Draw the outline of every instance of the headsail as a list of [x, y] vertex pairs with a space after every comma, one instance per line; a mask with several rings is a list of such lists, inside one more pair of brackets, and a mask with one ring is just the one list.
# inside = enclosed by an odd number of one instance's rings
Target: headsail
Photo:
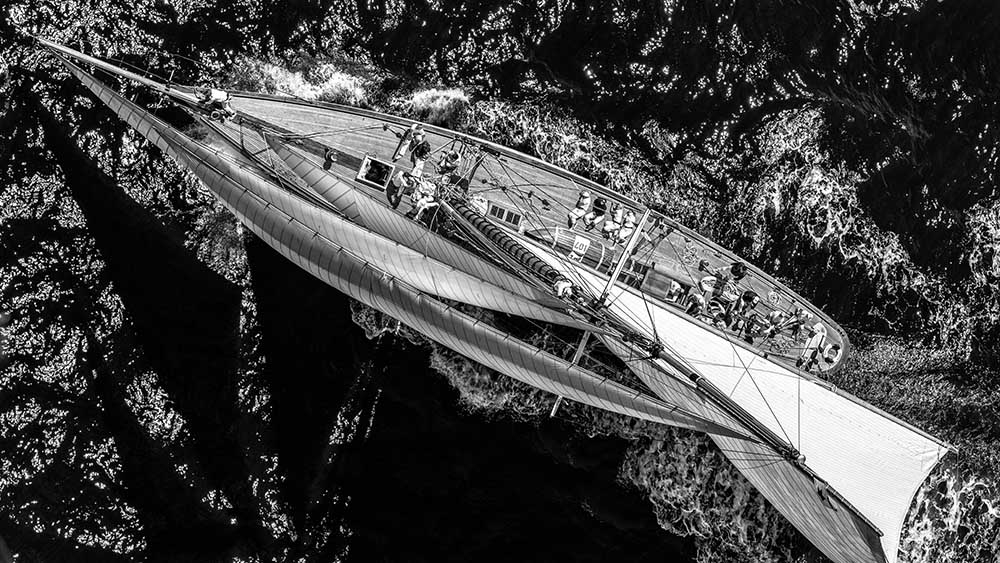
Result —
[[[716, 362], [692, 361], [694, 368], [747, 410], [755, 409], [757, 418], [782, 437], [790, 434], [789, 444], [806, 456], [802, 462], [808, 473], [771, 447], [712, 436], [723, 452], [784, 516], [833, 560], [839, 562], [872, 561], [896, 561], [901, 530], [915, 491], [948, 450], [947, 446], [823, 382], [806, 379], [783, 367], [758, 358], [737, 356], [744, 350], [730, 347], [728, 353], [740, 367], [724, 366]], [[736, 420], [717, 409], [705, 410], [703, 397], [692, 400], [689, 378], [664, 361], [645, 359], [627, 363], [662, 398], [718, 422], [740, 426]], [[677, 347], [671, 352], [692, 360], [700, 346], [711, 348], [704, 332], [678, 322], [662, 329]], [[626, 358], [637, 353], [627, 346], [606, 338], [615, 353]], [[761, 409], [773, 414], [769, 417], [760, 413]]]

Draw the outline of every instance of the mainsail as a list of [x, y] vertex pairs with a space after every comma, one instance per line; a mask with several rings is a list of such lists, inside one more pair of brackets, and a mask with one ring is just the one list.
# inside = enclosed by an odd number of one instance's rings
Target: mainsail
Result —
[[539, 303], [560, 302], [534, 286], [500, 268], [495, 264], [457, 245], [373, 199], [342, 179], [327, 171], [294, 148], [270, 135], [266, 141], [276, 155], [309, 186], [347, 215], [376, 232], [394, 240], [410, 241], [409, 246], [431, 257], [516, 293], [534, 300]]
[[[342, 218], [326, 212], [286, 191], [268, 189], [262, 181], [256, 179], [246, 163], [239, 166], [232, 166], [232, 175], [239, 178], [259, 196], [308, 226], [327, 239], [335, 240], [356, 251], [381, 269], [395, 276], [405, 276], [408, 282], [423, 291], [463, 303], [537, 320], [589, 330], [592, 326], [546, 306], [560, 303], [553, 298], [546, 301], [527, 299], [458, 269], [432, 259], [406, 246], [368, 231]], [[202, 159], [214, 158], [225, 159], [220, 153], [200, 144], [195, 147]], [[80, 79], [89, 86], [94, 79], [88, 78], [78, 69], [74, 69]], [[126, 120], [141, 133], [140, 123], [131, 123], [137, 119], [130, 116]]]
[[[520, 280], [479, 274], [486, 262], [463, 261], [443, 254], [430, 261], [431, 252], [416, 252], [299, 199], [268, 181], [252, 161], [219, 146], [214, 150], [188, 138], [127, 101], [63, 58], [69, 69], [138, 132], [197, 174], [240, 220], [275, 249], [332, 286], [404, 322], [439, 343], [489, 367], [544, 390], [611, 411], [709, 433], [729, 459], [804, 535], [835, 562], [896, 562], [901, 528], [915, 491], [947, 450], [944, 444], [821, 381], [731, 341], [726, 334], [707, 329], [694, 319], [647, 301], [642, 292], [621, 285], [611, 288], [606, 302], [610, 313], [635, 331], [667, 347], [660, 359], [611, 334], [598, 334], [606, 346], [625, 361], [660, 400], [607, 379], [539, 349], [435, 299], [431, 294], [532, 318], [532, 288]], [[607, 277], [568, 262], [544, 247], [535, 247], [538, 256], [595, 294], [605, 289]], [[247, 97], [247, 107], [306, 107], [312, 116], [335, 110], [305, 106], [301, 101]], [[582, 325], [562, 312], [543, 309], [550, 322]], [[442, 271], [456, 283], [455, 288], [441, 287]], [[712, 394], [692, 382], [700, 377], [711, 386]], [[485, 287], [495, 293], [471, 296], [471, 289]], [[337, 109], [374, 119], [371, 111]], [[401, 225], [379, 227], [389, 232], [404, 233]], [[50, 45], [74, 57], [76, 52]]]
[[680, 427], [744, 438], [745, 434], [719, 425], [591, 372], [537, 348], [467, 315], [417, 290], [406, 282], [374, 267], [356, 253], [325, 238], [233, 179], [247, 180], [249, 172], [185, 136], [125, 99], [68, 61], [63, 60], [64, 64], [109, 107], [155, 145], [195, 173], [240, 221], [276, 250], [326, 283], [366, 304], [400, 320], [433, 340], [490, 368], [543, 390], [561, 395], [591, 406], [642, 419]]

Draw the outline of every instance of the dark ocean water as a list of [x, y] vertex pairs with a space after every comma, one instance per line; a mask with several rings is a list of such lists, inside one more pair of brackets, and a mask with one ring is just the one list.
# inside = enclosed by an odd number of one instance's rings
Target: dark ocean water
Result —
[[[291, 483], [307, 484], [325, 478], [345, 502], [342, 519], [348, 535], [348, 561], [624, 561], [669, 563], [695, 560], [695, 540], [677, 537], [658, 526], [648, 494], [618, 476], [630, 442], [622, 438], [586, 436], [569, 423], [555, 419], [523, 423], [507, 415], [472, 412], [460, 403], [459, 393], [442, 374], [430, 369], [428, 349], [388, 335], [371, 342], [350, 317], [349, 299], [287, 262], [255, 238], [246, 241], [264, 353], [280, 454]], [[330, 440], [330, 420], [349, 419], [343, 426], [366, 427], [333, 452], [329, 472], [319, 471], [316, 461]]]
[[675, 562], [694, 561], [694, 541], [671, 536], [657, 525], [648, 497], [636, 488], [619, 483], [616, 478], [628, 443], [622, 439], [581, 437], [567, 424], [553, 419], [538, 426], [501, 417], [489, 419], [462, 411], [457, 393], [442, 376], [421, 367], [427, 363], [423, 352], [405, 344], [410, 350], [390, 353], [392, 360], [378, 379], [382, 390], [370, 435], [360, 448], [350, 453], [345, 488], [351, 496], [348, 521], [354, 534], [350, 561], [640, 561]]

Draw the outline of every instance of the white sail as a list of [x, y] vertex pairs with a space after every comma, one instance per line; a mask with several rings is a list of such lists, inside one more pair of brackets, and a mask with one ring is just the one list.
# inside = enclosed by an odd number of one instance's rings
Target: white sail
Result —
[[[381, 269], [395, 276], [405, 276], [407, 281], [422, 291], [471, 305], [536, 320], [592, 331], [594, 326], [573, 318], [565, 313], [545, 307], [546, 302], [539, 303], [506, 290], [456, 268], [433, 259], [406, 246], [376, 234], [322, 209], [284, 190], [269, 188], [267, 182], [251, 170], [249, 162], [232, 166], [231, 157], [226, 155], [219, 149], [213, 150], [198, 143], [192, 147], [205, 162], [214, 160], [229, 167], [232, 175], [255, 193], [327, 239], [336, 241]], [[142, 133], [141, 116], [127, 112], [121, 117]], [[115, 103], [111, 89], [103, 88], [94, 91], [110, 106]], [[74, 71], [85, 84], [94, 89], [95, 80], [78, 69]], [[158, 134], [176, 138], [179, 133], [169, 129]], [[559, 302], [550, 298], [549, 302]]]
[[403, 280], [391, 276], [336, 243], [326, 239], [235, 180], [248, 173], [212, 152], [203, 160], [202, 147], [115, 93], [68, 61], [62, 60], [70, 70], [104, 102], [151, 142], [196, 174], [237, 218], [274, 249], [331, 286], [407, 324], [433, 340], [488, 367], [536, 387], [588, 405], [637, 418], [680, 427], [740, 437], [744, 434], [710, 422], [674, 406], [598, 375], [539, 349], [467, 315], [417, 290]]
[[[738, 459], [759, 459], [776, 454], [765, 447], [741, 448], [732, 443], [720, 444], [724, 452], [788, 519], [836, 562], [881, 561], [882, 552], [889, 563], [896, 560], [901, 529], [916, 490], [948, 450], [948, 446], [828, 384], [767, 359], [728, 340], [724, 335], [706, 329], [702, 322], [680, 312], [645, 303], [641, 295], [618, 285], [612, 292], [609, 306], [646, 335], [656, 334], [672, 353], [682, 359], [763, 425], [805, 456], [804, 465], [821, 477], [881, 533], [880, 547], [863, 560], [855, 552], [849, 557], [835, 550], [820, 518], [803, 507], [816, 499], [815, 485], [805, 477], [764, 470], [767, 464], [740, 463]], [[705, 416], [699, 402], [685, 402], [680, 392], [688, 378], [682, 376], [658, 386], [650, 380], [666, 379], [671, 368], [663, 361], [646, 360], [628, 363], [633, 369], [646, 371], [640, 377], [665, 399]], [[600, 287], [601, 277], [581, 270], [575, 273], [592, 287]], [[857, 518], [847, 518], [852, 526], [857, 525]], [[722, 423], [727, 417], [713, 419]]]
[[554, 302], [549, 306], [555, 306], [561, 303], [549, 295], [484, 259], [442, 237], [369, 196], [335, 175], [327, 171], [287, 144], [269, 137], [266, 142], [280, 159], [309, 186], [347, 215], [376, 232], [393, 240], [408, 241], [411, 248], [491, 283], [538, 302]]
[[[650, 403], [647, 396], [608, 382], [467, 317], [368, 264], [357, 256], [243, 189], [228, 205], [270, 245], [329, 283], [410, 324], [433, 339], [508, 375], [585, 403], [648, 419], [655, 416], [680, 426], [701, 428], [708, 432], [749, 480], [807, 537], [837, 563], [896, 561], [901, 528], [915, 491], [947, 450], [946, 445], [825, 383], [759, 355], [681, 313], [646, 301], [641, 295], [619, 284], [609, 294], [609, 307], [615, 316], [630, 323], [634, 329], [668, 344], [670, 353], [682, 359], [769, 431], [805, 456], [804, 461], [792, 463], [757, 441], [719, 436], [740, 435], [746, 431], [735, 419], [710, 402], [668, 364], [659, 360], [634, 359], [629, 364], [666, 403]], [[607, 278], [580, 266], [571, 265], [538, 246], [536, 251], [572, 279], [598, 294], [604, 287]], [[132, 119], [138, 110], [125, 101], [98, 94], [152, 142], [168, 144], [146, 118]], [[211, 168], [192, 153], [189, 163], [201, 177], [210, 177]], [[800, 465], [823, 480], [815, 482]], [[247, 107], [263, 102], [246, 98]], [[312, 108], [307, 111], [321, 116], [322, 110]], [[250, 172], [234, 169], [235, 176]]]

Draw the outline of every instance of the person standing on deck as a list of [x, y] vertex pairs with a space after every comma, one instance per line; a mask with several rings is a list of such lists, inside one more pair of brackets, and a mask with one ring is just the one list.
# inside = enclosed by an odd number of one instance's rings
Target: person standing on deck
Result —
[[413, 165], [411, 173], [415, 176], [421, 176], [423, 171], [424, 166], [432, 151], [430, 144], [426, 139], [426, 136], [422, 130], [415, 130], [414, 137], [411, 143], [411, 161]]
[[588, 231], [592, 230], [596, 225], [596, 223], [604, 219], [607, 211], [608, 201], [603, 197], [599, 197], [594, 201], [592, 210], [584, 216], [585, 230]]
[[567, 215], [567, 223], [569, 228], [572, 229], [578, 220], [585, 217], [591, 205], [591, 195], [589, 191], [585, 190], [580, 193], [575, 206]]

